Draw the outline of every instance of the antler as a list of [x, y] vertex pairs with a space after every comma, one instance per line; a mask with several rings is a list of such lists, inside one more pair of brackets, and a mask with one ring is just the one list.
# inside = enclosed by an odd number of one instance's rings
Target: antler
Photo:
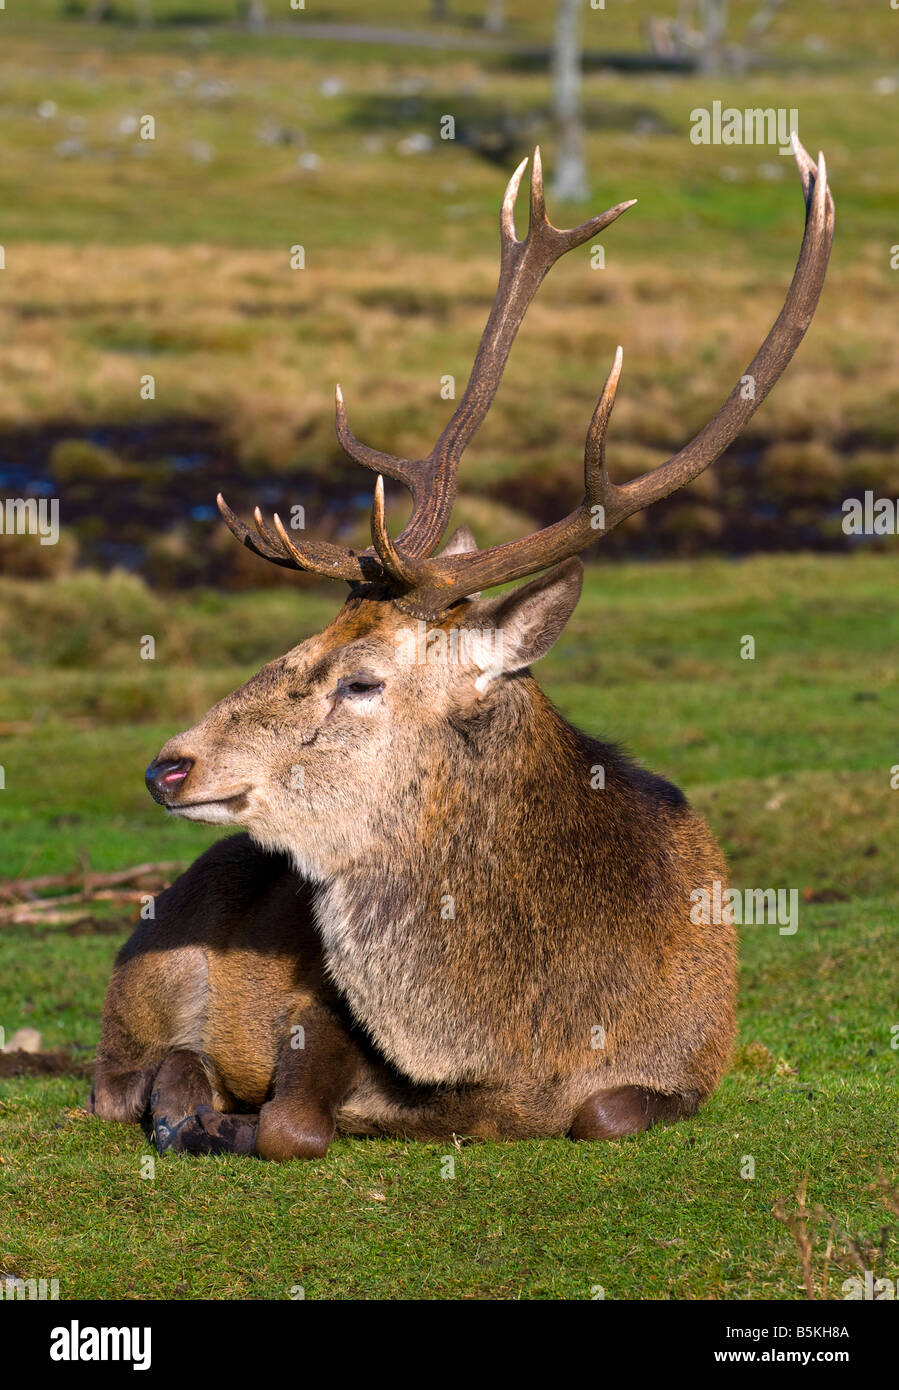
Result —
[[[516, 239], [514, 209], [527, 158], [520, 163], [507, 186], [501, 210], [501, 258], [498, 288], [464, 395], [430, 454], [425, 459], [412, 461], [385, 455], [360, 443], [349, 429], [341, 391], [337, 395], [337, 434], [348, 455], [365, 466], [405, 484], [413, 493], [413, 513], [396, 543], [397, 551], [410, 560], [425, 558], [435, 551], [448, 521], [455, 495], [457, 472], [461, 456], [490, 409], [519, 326], [544, 277], [560, 256], [597, 235], [637, 201], [625, 201], [572, 230], [558, 230], [549, 223], [546, 215], [540, 147], [535, 148], [530, 189], [529, 231], [523, 240]], [[375, 539], [377, 553], [385, 559]]]
[[498, 287], [465, 393], [428, 457], [417, 460], [402, 459], [362, 444], [350, 430], [341, 387], [336, 388], [336, 432], [343, 449], [355, 462], [404, 484], [413, 496], [412, 516], [396, 542], [389, 545], [383, 521], [376, 522], [377, 500], [372, 515], [373, 546], [361, 553], [326, 543], [297, 542], [287, 536], [278, 516], [274, 516], [277, 536], [268, 529], [256, 508], [256, 535], [231, 511], [220, 494], [216, 502], [229, 529], [245, 546], [274, 563], [356, 582], [384, 578], [395, 581], [401, 571], [412, 577], [411, 562], [424, 560], [437, 549], [454, 505], [458, 465], [465, 448], [485, 418], [496, 393], [514, 338], [530, 303], [549, 269], [565, 252], [583, 244], [613, 222], [637, 200], [624, 201], [572, 230], [555, 229], [546, 218], [540, 150], [535, 148], [531, 181], [529, 229], [523, 241], [515, 238], [514, 209], [527, 158], [521, 162], [508, 183], [501, 210], [501, 261]]
[[633, 513], [677, 491], [715, 461], [739, 433], [785, 369], [811, 321], [821, 293], [833, 238], [834, 210], [821, 153], [816, 166], [794, 134], [793, 145], [806, 203], [806, 226], [799, 258], [782, 310], [755, 357], [717, 414], [683, 449], [656, 469], [624, 485], [612, 484], [605, 466], [605, 438], [621, 370], [623, 350], [619, 347], [588, 430], [585, 447], [585, 496], [578, 508], [562, 520], [527, 537], [485, 550], [431, 557], [451, 513], [460, 456], [484, 418], [496, 392], [517, 329], [544, 276], [561, 254], [589, 239], [634, 203], [627, 201], [573, 230], [560, 232], [546, 220], [539, 151], [534, 151], [528, 236], [521, 242], [515, 236], [514, 206], [526, 160], [518, 167], [507, 188], [501, 215], [501, 266], [498, 290], [464, 396], [428, 458], [412, 461], [380, 453], [359, 442], [348, 429], [341, 392], [337, 396], [337, 432], [344, 449], [358, 462], [404, 483], [413, 494], [413, 514], [397, 541], [390, 540], [384, 520], [383, 483], [379, 476], [372, 516], [373, 549], [359, 553], [328, 545], [293, 544], [276, 515], [277, 538], [266, 528], [257, 509], [258, 539], [218, 500], [227, 523], [243, 542], [269, 560], [355, 581], [376, 578], [389, 582], [401, 607], [420, 617], [435, 617], [475, 590], [525, 577], [580, 552]]

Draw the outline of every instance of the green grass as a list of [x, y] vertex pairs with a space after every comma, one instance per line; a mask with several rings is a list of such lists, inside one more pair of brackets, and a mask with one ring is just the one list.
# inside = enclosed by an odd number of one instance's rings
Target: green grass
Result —
[[[102, 1126], [80, 1112], [87, 1082], [5, 1082], [0, 1187], [4, 1216], [0, 1265], [37, 1277], [59, 1278], [61, 1297], [287, 1298], [298, 1283], [310, 1298], [588, 1298], [597, 1284], [612, 1298], [800, 1298], [796, 1253], [771, 1208], [808, 1178], [808, 1197], [850, 1230], [877, 1234], [884, 1211], [867, 1186], [895, 1156], [896, 1076], [889, 1029], [896, 984], [895, 920], [887, 906], [811, 908], [795, 938], [750, 934], [744, 945], [741, 1035], [746, 1059], [694, 1121], [614, 1145], [575, 1146], [566, 1141], [440, 1146], [382, 1141], [338, 1141], [321, 1163], [278, 1167], [238, 1160], [159, 1160], [152, 1179], [140, 1178], [141, 1161], [151, 1152], [138, 1128]], [[100, 953], [41, 947], [23, 985], [45, 996], [29, 1017], [71, 1044], [78, 1032], [61, 1026], [74, 989], [63, 976], [91, 978], [97, 1007], [112, 949], [106, 941]], [[18, 961], [35, 947], [22, 939], [5, 945]], [[455, 1178], [441, 1177], [447, 1152], [455, 1159]], [[755, 1161], [755, 1179], [740, 1177], [748, 1156]], [[831, 1295], [846, 1275], [834, 1269]]]
[[[456, 257], [481, 252], [495, 225], [498, 195], [518, 156], [540, 139], [552, 175], [555, 145], [550, 84], [546, 72], [492, 71], [486, 90], [471, 91], [471, 59], [449, 53], [432, 70], [402, 50], [384, 59], [350, 46], [289, 48], [278, 58], [255, 52], [159, 51], [144, 40], [123, 55], [81, 35], [80, 63], [60, 69], [59, 54], [15, 36], [0, 56], [6, 112], [0, 136], [0, 190], [6, 203], [3, 232], [11, 265], [16, 242], [97, 242], [124, 246], [212, 241], [221, 246], [276, 248], [302, 242], [312, 269], [334, 252], [372, 255], [379, 250], [435, 251]], [[841, 211], [841, 238], [849, 255], [873, 244], [890, 248], [894, 97], [877, 92], [877, 64], [870, 70], [839, 69], [826, 79], [805, 67], [744, 76], [635, 79], [616, 73], [589, 74], [584, 85], [588, 162], [597, 210], [628, 197], [638, 198], [641, 212], [606, 240], [608, 256], [625, 264], [649, 255], [689, 264], [701, 237], [714, 264], [745, 257], [767, 267], [777, 266], [795, 240], [795, 201], [785, 191], [792, 164], [774, 149], [692, 144], [691, 111], [719, 100], [736, 107], [787, 107], [800, 111], [800, 133], [814, 152], [824, 147]], [[500, 166], [478, 156], [471, 144], [503, 120], [517, 123], [520, 134]], [[425, 155], [403, 154], [399, 142], [413, 134], [429, 135], [433, 146]], [[139, 139], [135, 122], [147, 113], [155, 119], [155, 139]], [[440, 121], [446, 113], [457, 120], [456, 139], [440, 139]], [[555, 205], [563, 226], [579, 209]], [[317, 169], [302, 168], [302, 154], [319, 156]], [[49, 95], [56, 107], [52, 114], [36, 114]], [[328, 81], [343, 84], [330, 96]]]
[[[310, 1298], [588, 1298], [601, 1285], [609, 1298], [801, 1298], [801, 1272], [790, 1234], [772, 1213], [780, 1198], [794, 1209], [799, 1185], [846, 1230], [875, 1238], [889, 1219], [872, 1185], [881, 1170], [896, 1178], [897, 1052], [890, 1048], [899, 980], [897, 793], [888, 786], [897, 750], [897, 633], [890, 556], [861, 555], [593, 568], [573, 622], [543, 667], [543, 682], [564, 711], [595, 732], [622, 739], [646, 762], [678, 779], [726, 845], [736, 885], [797, 888], [802, 905], [795, 936], [753, 926], [743, 931], [739, 1042], [732, 1071], [696, 1120], [617, 1144], [577, 1147], [566, 1141], [451, 1146], [340, 1140], [320, 1163], [279, 1167], [241, 1160], [160, 1160], [152, 1179], [140, 1177], [148, 1142], [137, 1127], [108, 1127], [83, 1115], [86, 1079], [10, 1080], [0, 1084], [0, 1269], [59, 1280], [62, 1297], [289, 1298], [299, 1284]], [[1, 716], [28, 720], [24, 692], [34, 689], [30, 723], [1, 741], [7, 788], [0, 795], [0, 825], [6, 874], [63, 871], [88, 852], [93, 868], [111, 869], [147, 858], [190, 858], [215, 832], [167, 821], [142, 790], [141, 770], [166, 737], [267, 659], [321, 624], [337, 597], [281, 591], [160, 603], [129, 580], [82, 578], [41, 583], [0, 582]], [[97, 1039], [102, 999], [119, 936], [6, 926], [0, 928], [0, 1024], [38, 1027], [47, 1048], [65, 1048], [86, 1062]], [[157, 633], [157, 662], [137, 662], [134, 635]], [[827, 1287], [834, 1298], [851, 1269], [839, 1253]], [[740, 661], [738, 644], [745, 633], [756, 635], [756, 662]], [[892, 1235], [884, 1269], [896, 1269], [899, 1245]], [[441, 1177], [447, 1153], [455, 1160], [455, 1178]], [[27, 622], [12, 622], [28, 592]], [[749, 1155], [756, 1177], [740, 1176]]]
[[[21, 241], [180, 245], [192, 241], [279, 250], [301, 239], [313, 268], [330, 252], [429, 251], [457, 256], [480, 252], [495, 223], [499, 180], [514, 163], [511, 154], [498, 166], [475, 155], [469, 140], [507, 118], [520, 123], [516, 149], [543, 140], [551, 177], [554, 142], [551, 85], [545, 67], [530, 71], [496, 64], [475, 69], [471, 54], [252, 38], [212, 22], [198, 43], [195, 28], [163, 22], [185, 7], [219, 20], [234, 17], [230, 3], [155, 5], [162, 24], [147, 32], [62, 18], [56, 0], [29, 3], [27, 14], [9, 0], [0, 55], [0, 190], [5, 244]], [[782, 186], [790, 165], [772, 149], [693, 145], [690, 112], [718, 99], [736, 107], [797, 107], [806, 143], [826, 149], [841, 212], [841, 242], [854, 257], [867, 245], [890, 246], [895, 94], [876, 85], [893, 71], [885, 53], [894, 36], [892, 16], [861, 0], [824, 6], [804, 0], [780, 16], [763, 51], [764, 64], [746, 75], [632, 76], [607, 70], [587, 74], [584, 87], [589, 163], [598, 207], [633, 195], [642, 205], [608, 253], [624, 263], [650, 256], [695, 264], [696, 238], [709, 239], [704, 258], [722, 264], [741, 256], [775, 267], [795, 239], [795, 213]], [[653, 7], [634, 2], [590, 17], [585, 38], [612, 48], [646, 47], [641, 28]], [[548, 41], [552, 33], [544, 5], [510, 5], [511, 35]], [[296, 21], [372, 19], [366, 0], [341, 0], [322, 11], [312, 4]], [[400, 26], [426, 14], [426, 0], [393, 0], [377, 7], [377, 24]], [[402, 155], [396, 147], [411, 132], [431, 135], [427, 156]], [[156, 120], [156, 139], [140, 140], [131, 122], [148, 113]], [[830, 54], [826, 85], [817, 69], [823, 55], [801, 44], [811, 34]], [[732, 5], [734, 38], [757, 5]], [[439, 138], [444, 114], [457, 118], [457, 139]], [[297, 165], [304, 151], [320, 155], [318, 172]], [[462, 23], [453, 32], [478, 32]]]

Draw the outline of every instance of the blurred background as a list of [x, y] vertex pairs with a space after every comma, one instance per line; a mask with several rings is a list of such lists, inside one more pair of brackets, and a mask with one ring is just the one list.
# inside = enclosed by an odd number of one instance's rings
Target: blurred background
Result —
[[[0, 485], [6, 494], [59, 496], [65, 533], [56, 548], [4, 538], [0, 558], [7, 574], [121, 567], [156, 587], [296, 585], [296, 577], [257, 563], [214, 522], [214, 493], [224, 485], [233, 506], [304, 504], [309, 533], [367, 544], [369, 479], [343, 458], [333, 428], [333, 383], [342, 381], [355, 432], [385, 450], [417, 456], [428, 449], [453, 407], [440, 393], [448, 374], [461, 394], [496, 281], [498, 206], [508, 174], [538, 140], [543, 147], [554, 219], [563, 226], [628, 197], [639, 205], [602, 237], [604, 268], [592, 266], [589, 246], [559, 264], [527, 318], [500, 396], [461, 474], [459, 512], [486, 544], [556, 518], [579, 498], [582, 436], [618, 340], [626, 352], [610, 458], [616, 478], [634, 477], [679, 447], [717, 409], [778, 311], [801, 238], [802, 208], [793, 161], [771, 146], [693, 144], [691, 111], [712, 106], [795, 109], [809, 149], [825, 148], [839, 207], [838, 242], [820, 315], [793, 368], [725, 460], [672, 501], [636, 517], [603, 543], [603, 558], [849, 547], [839, 503], [867, 488], [899, 497], [899, 397], [891, 245], [895, 240], [895, 132], [899, 98], [899, 15], [862, 0], [614, 0], [595, 10], [587, 0], [331, 0], [292, 10], [287, 0], [10, 0], [0, 23], [0, 201], [7, 270], [0, 276]], [[140, 398], [143, 375], [155, 377], [155, 399]], [[306, 269], [293, 269], [290, 248], [300, 245]], [[560, 60], [583, 82], [559, 81]]]

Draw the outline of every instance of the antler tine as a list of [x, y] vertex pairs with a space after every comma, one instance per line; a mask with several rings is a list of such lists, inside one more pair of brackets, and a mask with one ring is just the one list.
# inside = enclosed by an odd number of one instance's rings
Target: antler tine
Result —
[[247, 548], [261, 557], [284, 567], [297, 568], [296, 564], [281, 548], [270, 545], [267, 540], [257, 538], [232, 510], [225, 501], [223, 495], [218, 493], [216, 500], [219, 511], [232, 534]]
[[305, 542], [302, 548], [296, 545], [284, 529], [276, 514], [274, 518], [277, 536], [266, 526], [258, 506], [254, 513], [258, 535], [254, 535], [247, 526], [230, 508], [220, 492], [216, 500], [220, 512], [229, 529], [241, 543], [258, 556], [283, 567], [316, 573], [326, 577], [344, 579], [351, 583], [375, 580], [382, 577], [381, 569], [376, 560], [366, 554], [326, 542]]
[[515, 207], [522, 177], [529, 158], [525, 157], [516, 168], [509, 181], [506, 189], [501, 207], [500, 223], [502, 248], [504, 252], [507, 245], [518, 245], [515, 223]]
[[534, 150], [532, 165], [530, 185], [529, 214], [529, 236], [533, 233], [539, 234], [544, 226], [550, 226], [546, 213], [541, 151], [538, 144]]
[[798, 261], [782, 309], [765, 340], [719, 411], [687, 445], [662, 465], [616, 490], [622, 509], [621, 519], [677, 491], [715, 461], [735, 438], [781, 376], [805, 334], [816, 309], [825, 278], [834, 232], [834, 203], [827, 184], [826, 165], [821, 152], [816, 166], [794, 133], [793, 146], [806, 204], [806, 226]]
[[803, 188], [803, 195], [808, 206], [811, 180], [817, 173], [815, 163], [801, 144], [797, 132], [791, 132], [791, 144], [800, 174]]
[[605, 446], [607, 429], [614, 404], [623, 363], [623, 348], [619, 345], [616, 350], [615, 357], [590, 423], [585, 443], [585, 498], [589, 505], [605, 505], [613, 486], [610, 481], [605, 466]]
[[302, 546], [297, 545], [285, 527], [278, 513], [273, 513], [273, 520], [275, 529], [294, 568], [318, 574], [324, 577], [342, 579], [352, 583], [357, 583], [382, 578], [380, 565], [365, 554], [325, 542], [304, 542]]
[[371, 519], [371, 532], [374, 549], [386, 573], [403, 589], [413, 587], [417, 579], [417, 572], [414, 566], [410, 565], [399, 552], [390, 537], [387, 529], [385, 517], [385, 499], [383, 478], [380, 474], [376, 481]]
[[532, 234], [555, 248], [547, 269], [562, 255], [582, 244], [602, 230], [624, 212], [636, 204], [637, 199], [627, 200], [571, 229], [556, 228], [548, 219], [546, 212], [541, 153], [538, 145], [534, 152], [530, 195], [529, 239]]
[[274, 553], [287, 555], [284, 545], [276, 533], [270, 530], [264, 520], [258, 504], [254, 509], [254, 519], [257, 530], [263, 541]]
[[426, 462], [407, 460], [383, 452], [366, 445], [355, 436], [348, 425], [347, 414], [341, 385], [335, 387], [335, 426], [338, 439], [342, 447], [349, 457], [361, 465], [377, 473], [382, 473], [408, 487], [414, 496], [421, 489]]
[[[585, 500], [565, 519], [521, 540], [463, 555], [436, 557], [421, 565], [416, 589], [398, 599], [401, 606], [423, 617], [434, 616], [467, 594], [479, 589], [522, 578], [567, 558], [586, 548], [600, 530], [607, 533], [630, 515], [684, 486], [720, 456], [769, 392], [790, 361], [815, 312], [825, 277], [834, 231], [834, 204], [827, 185], [826, 166], [821, 154], [816, 166], [794, 135], [793, 143], [806, 205], [806, 223], [800, 255], [781, 312], [749, 366], [716, 416], [676, 455], [646, 475], [622, 485], [612, 485], [605, 468], [605, 437], [621, 369], [622, 356], [620, 347], [589, 428], [585, 448]], [[605, 509], [603, 528], [594, 528], [592, 508], [600, 503]]]

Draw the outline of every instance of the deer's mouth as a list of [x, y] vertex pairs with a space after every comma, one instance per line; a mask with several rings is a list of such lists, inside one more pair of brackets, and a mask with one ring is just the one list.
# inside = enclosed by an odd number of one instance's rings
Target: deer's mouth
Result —
[[[201, 788], [193, 788], [196, 777], [194, 758], [177, 756], [173, 759], [156, 759], [148, 767], [145, 774], [146, 785], [153, 799], [170, 813], [186, 819], [212, 823], [231, 823], [248, 807], [251, 788], [248, 783], [231, 790], [223, 789], [204, 795]], [[191, 800], [179, 799], [189, 780], [193, 796]]]
[[189, 802], [165, 802], [165, 808], [169, 813], [186, 819], [209, 823], [229, 823], [248, 808], [250, 787], [246, 787], [238, 791], [228, 794], [222, 794]]

